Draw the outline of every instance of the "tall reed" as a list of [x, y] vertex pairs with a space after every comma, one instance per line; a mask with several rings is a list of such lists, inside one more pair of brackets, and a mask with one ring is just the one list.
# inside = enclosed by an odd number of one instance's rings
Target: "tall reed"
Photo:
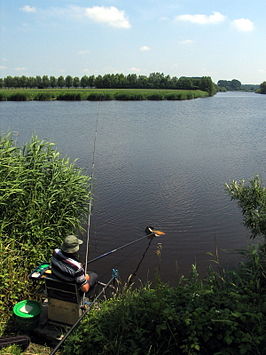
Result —
[[62, 240], [66, 234], [76, 233], [81, 227], [88, 212], [88, 205], [90, 198], [90, 180], [88, 176], [83, 175], [82, 170], [68, 159], [61, 157], [60, 153], [55, 149], [53, 143], [46, 142], [34, 137], [22, 147], [17, 147], [10, 135], [0, 136], [0, 248], [1, 256], [0, 311], [8, 310], [13, 305], [15, 301], [29, 295], [29, 286], [26, 275], [39, 263], [50, 260], [52, 249], [61, 244]]

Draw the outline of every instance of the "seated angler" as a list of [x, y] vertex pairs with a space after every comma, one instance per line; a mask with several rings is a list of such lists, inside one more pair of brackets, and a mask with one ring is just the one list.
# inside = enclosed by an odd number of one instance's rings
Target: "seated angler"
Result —
[[93, 272], [86, 274], [82, 265], [79, 261], [78, 258], [79, 245], [84, 242], [73, 235], [70, 235], [65, 238], [63, 243], [60, 248], [55, 249], [52, 256], [51, 263], [52, 274], [58, 279], [67, 282], [76, 283], [81, 291], [85, 293], [89, 291], [96, 283], [98, 278], [97, 274]]

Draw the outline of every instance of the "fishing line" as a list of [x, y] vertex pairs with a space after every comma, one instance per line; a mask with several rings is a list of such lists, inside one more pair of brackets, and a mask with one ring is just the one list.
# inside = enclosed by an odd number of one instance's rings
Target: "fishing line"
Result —
[[95, 128], [94, 142], [93, 145], [92, 163], [91, 174], [90, 179], [91, 177], [91, 196], [89, 206], [88, 218], [87, 227], [87, 234], [86, 247], [85, 266], [85, 275], [87, 272], [88, 257], [89, 251], [90, 236], [91, 226], [92, 206], [92, 199], [93, 183], [95, 164], [95, 160], [96, 144], [98, 132], [99, 112], [99, 105], [100, 101], [98, 101], [97, 112]]

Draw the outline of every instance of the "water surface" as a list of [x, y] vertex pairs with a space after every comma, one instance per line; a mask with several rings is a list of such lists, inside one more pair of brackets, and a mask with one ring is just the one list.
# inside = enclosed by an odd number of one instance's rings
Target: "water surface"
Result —
[[[232, 251], [246, 246], [249, 241], [247, 230], [243, 227], [241, 213], [237, 206], [224, 191], [224, 183], [237, 179], [249, 179], [257, 174], [266, 179], [266, 146], [265, 142], [266, 128], [266, 96], [252, 93], [229, 93], [218, 94], [210, 98], [187, 101], [93, 102], [0, 102], [1, 119], [0, 126], [1, 132], [14, 131], [19, 143], [26, 141], [34, 134], [57, 143], [58, 149], [65, 155], [78, 159], [78, 164], [90, 174], [96, 123], [98, 119], [95, 161], [94, 202], [90, 240], [90, 258], [144, 235], [145, 226], [150, 225], [158, 227], [167, 233], [166, 237], [154, 241], [143, 264], [139, 275], [143, 280], [150, 279], [159, 268], [162, 279], [174, 282], [180, 273], [189, 273], [191, 263], [196, 263], [201, 271], [205, 272], [210, 262], [206, 252], [214, 252], [217, 247], [223, 266], [235, 266], [240, 258]], [[106, 279], [110, 276], [112, 267], [118, 267], [123, 277], [133, 272], [148, 242], [143, 241], [90, 266]], [[161, 259], [156, 254], [157, 242], [162, 243]]]

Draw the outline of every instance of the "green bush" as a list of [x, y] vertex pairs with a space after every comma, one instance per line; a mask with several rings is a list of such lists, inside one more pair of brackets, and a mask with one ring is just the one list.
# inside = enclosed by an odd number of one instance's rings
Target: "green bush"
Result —
[[188, 99], [189, 100], [194, 98], [194, 97], [193, 93], [189, 92], [188, 94], [187, 92], [186, 99]]
[[49, 93], [38, 93], [38, 94], [34, 96], [34, 100], [39, 101], [48, 101], [53, 99], [53, 96]]
[[[200, 280], [195, 266], [191, 277], [187, 279], [181, 279], [176, 287], [160, 284], [154, 287], [146, 287], [135, 290], [130, 290], [119, 296], [103, 303], [89, 313], [77, 330], [68, 340], [64, 348], [63, 354], [129, 354], [199, 354], [262, 354], [266, 344], [265, 334], [266, 330], [266, 302], [265, 287], [261, 288], [259, 293], [255, 286], [254, 270], [245, 264], [238, 273], [220, 274], [212, 272], [205, 280]], [[257, 257], [262, 257], [257, 251]]]
[[103, 101], [112, 100], [112, 96], [110, 94], [106, 93], [93, 93], [89, 95], [88, 94], [87, 100], [92, 101]]
[[164, 97], [168, 100], [181, 100], [182, 98], [182, 94], [180, 93], [181, 94], [172, 93], [174, 94], [169, 94]]
[[57, 100], [74, 101], [80, 101], [81, 99], [81, 94], [79, 93], [66, 93], [64, 94], [60, 94], [57, 96]]
[[20, 93], [16, 93], [14, 94], [10, 94], [12, 95], [8, 96], [8, 100], [11, 101], [27, 101], [27, 98], [26, 94]]
[[7, 100], [7, 96], [3, 94], [0, 93], [0, 101], [6, 101]]
[[153, 100], [157, 101], [158, 100], [162, 100], [164, 99], [163, 95], [159, 94], [151, 94], [153, 95], [148, 95], [147, 98], [149, 100]]
[[9, 136], [2, 136], [0, 140], [0, 256], [0, 312], [7, 315], [14, 303], [26, 297], [34, 296], [32, 285], [28, 281], [27, 276], [39, 263], [50, 260], [52, 250], [61, 243], [67, 233], [73, 234], [80, 228], [87, 215], [89, 198], [89, 177], [82, 175], [82, 171], [67, 159], [60, 156], [52, 143], [42, 141], [35, 137], [21, 148], [16, 146]]
[[258, 236], [263, 236], [266, 243], [266, 188], [262, 186], [262, 182], [259, 176], [255, 176], [248, 184], [244, 180], [238, 181], [234, 181], [230, 184], [225, 185], [227, 191], [231, 197], [232, 200], [237, 200], [239, 205], [242, 210], [244, 221], [245, 226], [251, 231], [251, 238], [255, 239], [254, 238]]
[[126, 101], [136, 101], [145, 100], [145, 96], [141, 94], [122, 93], [119, 93], [115, 95], [115, 99], [117, 100]]

